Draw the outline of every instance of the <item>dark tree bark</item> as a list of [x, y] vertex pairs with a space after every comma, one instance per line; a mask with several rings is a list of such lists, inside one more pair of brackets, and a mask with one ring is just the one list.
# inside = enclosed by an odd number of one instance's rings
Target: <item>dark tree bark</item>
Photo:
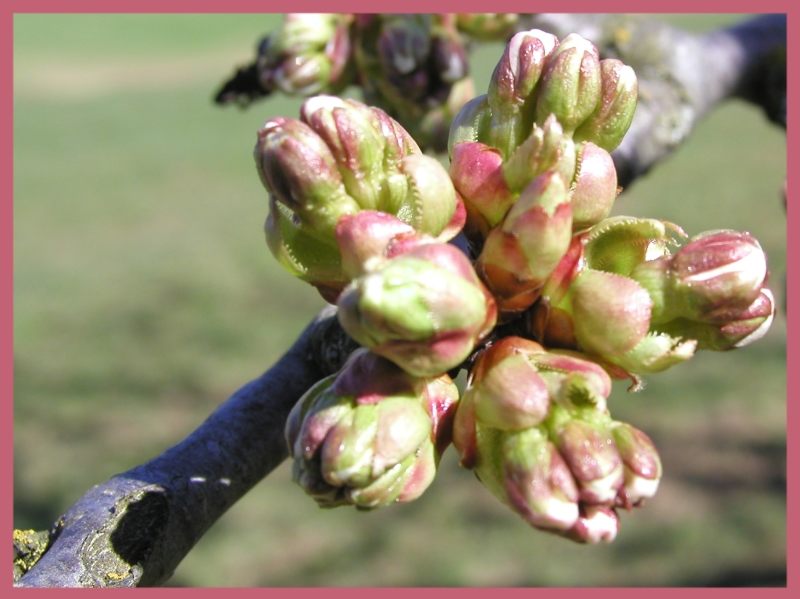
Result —
[[[322, 310], [280, 360], [264, 374], [239, 389], [194, 432], [161, 455], [91, 489], [60, 518], [51, 531], [50, 545], [42, 558], [16, 583], [22, 587], [124, 587], [157, 585], [167, 580], [179, 563], [214, 522], [242, 496], [288, 456], [282, 430], [289, 411], [300, 396], [320, 378], [337, 370], [356, 345], [339, 328], [333, 308]], [[640, 82], [641, 98], [633, 126], [615, 155], [621, 184], [626, 186], [659, 162], [684, 140], [700, 118], [727, 98], [740, 97], [761, 105], [772, 120], [785, 127], [785, 71], [786, 17], [780, 14], [754, 18], [732, 28], [697, 37], [651, 20], [614, 15], [535, 15], [529, 24], [563, 35], [573, 30], [596, 42], [605, 56], [618, 56], [636, 69]]]

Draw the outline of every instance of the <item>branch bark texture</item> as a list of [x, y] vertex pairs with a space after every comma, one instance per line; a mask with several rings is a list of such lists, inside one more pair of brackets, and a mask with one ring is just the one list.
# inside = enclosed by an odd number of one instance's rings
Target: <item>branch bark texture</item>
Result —
[[[158, 585], [168, 579], [177, 565], [212, 524], [242, 496], [288, 456], [282, 430], [289, 411], [300, 396], [319, 379], [339, 369], [355, 345], [338, 326], [334, 308], [323, 310], [279, 361], [263, 375], [240, 388], [195, 431], [168, 451], [87, 491], [55, 524], [47, 552], [16, 584], [21, 587], [125, 587]], [[786, 19], [784, 15], [759, 16], [738, 26], [698, 37], [651, 20], [617, 15], [535, 15], [528, 24], [562, 36], [574, 30], [595, 42], [605, 56], [616, 56], [634, 67], [640, 80], [640, 102], [632, 128], [615, 154], [620, 183], [626, 186], [663, 159], [685, 139], [699, 119], [725, 99], [737, 96], [761, 104], [771, 119], [785, 127], [785, 67]]]

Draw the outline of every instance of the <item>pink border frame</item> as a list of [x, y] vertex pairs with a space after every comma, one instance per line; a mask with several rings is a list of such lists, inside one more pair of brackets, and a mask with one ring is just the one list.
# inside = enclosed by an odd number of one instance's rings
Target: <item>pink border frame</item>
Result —
[[[0, 463], [2, 538], [9, 539], [12, 530], [13, 440], [13, 95], [13, 19], [17, 13], [252, 13], [286, 12], [288, 3], [259, 0], [121, 0], [110, 2], [83, 0], [64, 2], [57, 0], [8, 0], [0, 8], [0, 134], [0, 290]], [[495, 11], [586, 12], [601, 12], [678, 13], [786, 13], [788, 17], [788, 104], [792, 126], [787, 131], [787, 162], [797, 165], [798, 141], [794, 126], [798, 103], [798, 17], [789, 0], [778, 0], [713, 2], [708, 0], [659, 0], [645, 5], [629, 0], [607, 0], [601, 4], [585, 0], [566, 3], [549, 0], [532, 3], [515, 0], [493, 0], [490, 8]], [[787, 401], [787, 587], [774, 589], [752, 588], [705, 589], [647, 588], [648, 595], [660, 597], [669, 592], [722, 597], [763, 596], [788, 596], [789, 591], [798, 590], [798, 550], [800, 543], [798, 476], [800, 469], [797, 440], [791, 433], [798, 430], [798, 407], [791, 401]], [[292, 0], [291, 11], [418, 12], [442, 11], [481, 12], [488, 8], [487, 3], [474, 0], [422, 2], [418, 0], [408, 0], [402, 3], [390, 0], [348, 0], [335, 4], [318, 0]], [[800, 340], [792, 306], [787, 312], [787, 389], [790, 398], [800, 390], [800, 370], [797, 366]], [[476, 597], [485, 592], [500, 592], [507, 597], [527, 597], [532, 589], [423, 588], [413, 591], [425, 595]], [[7, 541], [1, 544], [0, 589], [15, 593], [62, 593], [81, 592], [76, 589], [25, 590], [11, 588], [11, 546]], [[800, 252], [800, 238], [787, 235], [787, 303], [791, 305], [798, 296], [797, 257]], [[328, 594], [366, 597], [378, 592], [386, 599], [404, 597], [408, 589], [358, 589], [327, 589]], [[642, 588], [592, 589], [593, 594], [618, 597], [641, 595]], [[190, 593], [211, 597], [215, 589], [141, 589], [133, 592], [158, 593]], [[562, 596], [584, 595], [584, 589], [562, 589], [536, 588], [535, 593]], [[271, 589], [284, 596], [311, 596], [318, 588]], [[793, 199], [787, 202], [787, 228], [798, 225], [798, 212]], [[798, 181], [798, 172], [787, 169], [787, 188], [793, 192]], [[234, 589], [241, 593], [258, 593], [260, 589]]]

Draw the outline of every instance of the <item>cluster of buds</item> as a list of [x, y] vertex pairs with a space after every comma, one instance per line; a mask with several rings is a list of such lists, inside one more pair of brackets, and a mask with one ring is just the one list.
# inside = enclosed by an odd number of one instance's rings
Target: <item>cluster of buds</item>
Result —
[[217, 103], [224, 104], [235, 102], [245, 107], [253, 100], [277, 91], [289, 95], [337, 94], [350, 84], [361, 88], [365, 103], [381, 108], [404, 125], [425, 150], [441, 152], [446, 148], [450, 123], [462, 106], [474, 96], [474, 86], [469, 74], [468, 50], [472, 41], [506, 40], [518, 24], [518, 15], [511, 13], [458, 14], [346, 14], [291, 13], [285, 15], [279, 27], [264, 37], [259, 44], [256, 58], [252, 65], [238, 69], [235, 76], [224, 83], [216, 97]]
[[366, 102], [385, 108], [387, 112], [406, 126], [423, 147], [437, 152], [444, 150], [451, 121], [464, 104], [474, 96], [474, 86], [470, 76], [465, 40], [457, 28], [456, 16], [451, 14], [398, 14], [394, 15], [357, 15], [354, 31], [354, 60]]
[[529, 313], [529, 333], [549, 346], [575, 349], [589, 353], [599, 360], [622, 369], [621, 374], [631, 376], [658, 372], [691, 358], [699, 348], [720, 351], [743, 346], [761, 337], [769, 328], [775, 311], [773, 295], [765, 285], [767, 273], [766, 256], [757, 241], [750, 234], [725, 230], [704, 232], [687, 241], [685, 233], [676, 225], [655, 219], [612, 217], [604, 220], [573, 239], [570, 249], [544, 286], [541, 299]]
[[338, 318], [344, 330], [362, 346], [340, 373], [318, 383], [298, 402], [287, 425], [287, 437], [295, 462], [294, 477], [322, 505], [352, 504], [365, 509], [415, 498], [428, 486], [450, 433], [449, 421], [459, 394], [446, 373], [464, 362], [496, 325], [495, 301], [477, 275], [469, 258], [448, 241], [462, 229], [466, 213], [446, 171], [436, 159], [423, 155], [409, 134], [383, 111], [355, 101], [317, 95], [303, 102], [300, 119], [279, 118], [268, 121], [259, 132], [254, 156], [259, 174], [270, 195], [270, 212], [266, 224], [267, 243], [274, 255], [289, 271], [316, 287], [325, 299], [338, 305]]
[[258, 47], [256, 66], [260, 86], [267, 91], [277, 90], [290, 95], [312, 95], [322, 93], [334, 93], [344, 88], [352, 79], [352, 71], [350, 67], [351, 43], [349, 31], [353, 16], [344, 14], [297, 13], [286, 15], [281, 27], [263, 38]]
[[[612, 378], [638, 379], [689, 359], [700, 349], [725, 350], [743, 346], [765, 334], [775, 313], [764, 252], [750, 234], [726, 230], [708, 231], [690, 239], [678, 225], [656, 219], [609, 215], [619, 189], [611, 154], [629, 127], [636, 104], [637, 82], [631, 68], [614, 59], [601, 60], [593, 44], [574, 33], [561, 40], [537, 29], [514, 34], [493, 74], [488, 92], [464, 105], [449, 133], [450, 172], [420, 150], [410, 134], [383, 110], [329, 96], [310, 97], [301, 107], [301, 119], [273, 118], [259, 131], [255, 163], [271, 198], [266, 240], [278, 261], [337, 305], [340, 326], [361, 345], [342, 370], [313, 386], [292, 410], [286, 429], [296, 481], [323, 506], [352, 505], [365, 509], [417, 498], [432, 481], [440, 456], [452, 438], [462, 462], [497, 497], [531, 525], [586, 544], [614, 540], [619, 528], [618, 510], [636, 508], [656, 493], [662, 469], [654, 444], [644, 432], [612, 417], [608, 404]], [[395, 20], [389, 17], [358, 19], [365, 28], [376, 27], [370, 37], [394, 85], [425, 86], [429, 80], [413, 70], [427, 54], [414, 37], [437, 21], [429, 16]], [[470, 371], [462, 399], [449, 375], [463, 367]]]
[[474, 470], [481, 482], [497, 497], [534, 527], [559, 534], [580, 542], [612, 541], [616, 536], [619, 523], [615, 509], [636, 507], [655, 494], [661, 475], [661, 464], [653, 443], [645, 434], [629, 424], [613, 420], [609, 414], [606, 401], [611, 389], [611, 379], [603, 368], [576, 352], [546, 350], [537, 342], [509, 335], [481, 352], [471, 371], [468, 387], [459, 406], [454, 424], [453, 439], [463, 465]]
[[352, 354], [341, 371], [318, 382], [298, 402], [289, 415], [286, 427], [286, 438], [293, 460], [293, 475], [298, 484], [323, 507], [353, 505], [361, 509], [370, 509], [396, 502], [406, 502], [418, 498], [430, 484], [443, 451], [450, 442], [450, 429], [458, 394], [457, 388], [447, 375], [425, 379], [413, 377], [392, 363], [364, 349], [359, 349]]
[[303, 102], [300, 119], [278, 117], [267, 121], [258, 133], [255, 158], [261, 180], [270, 193], [270, 213], [265, 226], [269, 246], [279, 262], [299, 277], [315, 286], [327, 300], [334, 302], [350, 277], [344, 272], [336, 238], [336, 228], [342, 217], [354, 215], [364, 210], [379, 211], [396, 216], [418, 233], [445, 241], [457, 233], [463, 223], [463, 209], [446, 171], [437, 160], [424, 154], [406, 130], [380, 109], [332, 96], [315, 96]]
[[637, 100], [637, 79], [632, 69], [615, 59], [601, 59], [594, 44], [574, 33], [559, 42], [555, 36], [538, 30], [518, 32], [510, 40], [492, 76], [488, 92], [465, 105], [452, 125], [449, 140], [452, 180], [465, 202], [468, 214], [467, 232], [478, 254], [478, 270], [496, 297], [504, 319], [512, 318], [529, 308], [539, 297], [545, 281], [566, 252], [572, 235], [596, 224], [609, 215], [618, 192], [616, 170], [609, 153], [620, 143], [632, 120]]

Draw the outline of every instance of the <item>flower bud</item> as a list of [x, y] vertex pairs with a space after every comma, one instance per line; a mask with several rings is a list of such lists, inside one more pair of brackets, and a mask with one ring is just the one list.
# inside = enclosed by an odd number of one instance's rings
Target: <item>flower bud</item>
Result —
[[605, 369], [582, 353], [566, 350], [553, 350], [531, 355], [531, 360], [547, 384], [551, 399], [563, 407], [571, 410], [580, 409], [588, 409], [600, 412], [606, 412], [606, 401], [611, 392], [612, 384], [609, 376]]
[[605, 150], [590, 142], [584, 142], [578, 146], [577, 161], [574, 184], [571, 190], [571, 200], [573, 216], [573, 230], [580, 231], [598, 223], [608, 216], [618, 193], [616, 169], [610, 154]]
[[459, 389], [447, 374], [431, 379], [427, 379], [424, 389], [423, 398], [423, 406], [432, 421], [432, 439], [436, 455], [440, 456], [451, 443], [453, 435], [453, 425], [458, 404], [460, 400], [459, 395]]
[[732, 310], [745, 309], [755, 301], [763, 287], [767, 272], [766, 257], [757, 240], [748, 233], [726, 230], [705, 232], [694, 237], [671, 258], [669, 272], [671, 287], [670, 299], [680, 306], [677, 312], [681, 316], [697, 321], [714, 322], [720, 314], [725, 314]]
[[446, 145], [449, 124], [464, 102], [474, 96], [468, 73], [466, 51], [461, 36], [456, 28], [454, 15], [413, 14], [376, 15], [368, 19], [356, 17], [354, 57], [365, 95], [371, 103], [381, 106], [405, 124], [423, 147], [438, 152], [443, 151]]
[[290, 412], [286, 427], [286, 437], [294, 461], [293, 476], [320, 504], [327, 507], [350, 503], [367, 510], [396, 501], [407, 501], [417, 497], [431, 482], [440, 453], [436, 451], [431, 408], [438, 405], [446, 413], [451, 413], [457, 392], [449, 378], [443, 377], [437, 382], [411, 377], [395, 365], [361, 348], [351, 356], [341, 372], [325, 379], [310, 389]]
[[421, 154], [410, 154], [400, 160], [399, 169], [406, 181], [407, 195], [399, 206], [395, 202], [395, 198], [384, 204], [383, 210], [395, 214], [420, 232], [436, 237], [440, 235], [450, 224], [457, 210], [458, 201], [453, 184], [446, 169], [433, 157]]
[[275, 32], [275, 46], [280, 48], [283, 52], [295, 54], [324, 46], [330, 38], [333, 28], [337, 20], [337, 14], [313, 13], [289, 13], [285, 17], [281, 28]]
[[307, 54], [299, 54], [289, 61], [285, 61], [270, 74], [270, 83], [276, 87], [282, 92], [291, 95], [311, 95], [323, 89], [330, 78], [331, 65], [329, 59], [323, 55], [312, 53]]
[[336, 225], [336, 237], [341, 256], [341, 268], [350, 279], [359, 276], [372, 269], [370, 265], [387, 258], [394, 253], [393, 246], [411, 243], [423, 243], [426, 238], [416, 232], [414, 228], [392, 215], [384, 212], [365, 210], [353, 215], [343, 216]]
[[572, 228], [572, 215], [566, 187], [561, 177], [554, 172], [546, 172], [535, 179], [523, 192], [511, 208], [500, 226], [490, 231], [476, 265], [478, 271], [497, 300], [500, 313], [513, 314], [524, 311], [538, 298], [541, 287], [564, 255], [570, 243]]
[[596, 109], [583, 124], [578, 127], [575, 132], [576, 141], [588, 140], [609, 152], [619, 146], [633, 119], [638, 97], [638, 81], [632, 68], [615, 59], [608, 58], [600, 61], [601, 85], [600, 101]]
[[[611, 420], [605, 403], [612, 387], [610, 377], [603, 367], [576, 352], [546, 350], [534, 341], [514, 336], [502, 338], [481, 350], [471, 366], [467, 389], [457, 409], [453, 426], [453, 442], [460, 455], [462, 466], [473, 469], [481, 483], [534, 527], [555, 532], [579, 542], [612, 541], [618, 525], [613, 509], [628, 493], [637, 502], [653, 489], [636, 478], [655, 478], [654, 469], [648, 467], [658, 455], [648, 451], [644, 435], [627, 425]], [[617, 449], [615, 435], [619, 436], [622, 447]]]
[[383, 161], [385, 141], [371, 111], [361, 103], [332, 96], [316, 96], [305, 101], [301, 108], [301, 119], [316, 132], [332, 152], [348, 194], [357, 201], [361, 209], [379, 209], [384, 167]]
[[[553, 444], [548, 441], [546, 433], [539, 427], [533, 427], [517, 432], [503, 433], [499, 457], [502, 461], [502, 487], [506, 497], [500, 497], [532, 526], [548, 530], [565, 531], [573, 527], [579, 517], [578, 494], [575, 483], [566, 464]], [[480, 477], [481, 469], [480, 464], [476, 469]]]
[[558, 172], [563, 178], [565, 183], [569, 184], [575, 175], [576, 156], [574, 143], [564, 132], [554, 115], [550, 115], [541, 126], [534, 123], [528, 136], [502, 163], [503, 174], [509, 189], [516, 193], [527, 187], [532, 180], [546, 171], [551, 170]]
[[478, 448], [477, 424], [474, 401], [474, 394], [467, 391], [460, 400], [453, 419], [452, 442], [460, 457], [460, 465], [469, 469], [474, 468], [479, 459]]
[[459, 365], [472, 352], [477, 342], [493, 327], [495, 310], [493, 301], [474, 274], [468, 259], [453, 245], [436, 243], [423, 245], [393, 259], [353, 281], [340, 295], [338, 316], [342, 326], [356, 341], [398, 364], [405, 370], [417, 376], [437, 375]]
[[528, 135], [531, 123], [529, 117], [523, 113], [523, 107], [532, 94], [542, 72], [546, 58], [553, 50], [557, 42], [557, 37], [539, 30], [518, 32], [508, 41], [503, 55], [497, 64], [492, 75], [487, 94], [492, 113], [487, 142], [498, 149], [504, 157], [508, 157], [511, 153]]
[[566, 252], [546, 282], [543, 291], [543, 295], [546, 299], [548, 308], [564, 302], [570, 286], [575, 277], [586, 267], [584, 255], [584, 248], [587, 235], [584, 231], [583, 233], [574, 234]]
[[404, 460], [394, 466], [367, 486], [350, 490], [348, 495], [349, 499], [358, 509], [370, 509], [388, 504], [392, 502], [408, 502], [418, 498], [426, 490], [433, 480], [436, 472], [435, 457], [432, 442], [426, 438], [415, 454], [407, 456]]
[[731, 310], [727, 312], [718, 312], [716, 316], [718, 322], [713, 323], [697, 322], [682, 318], [678, 318], [658, 326], [670, 334], [694, 340], [697, 344], [698, 349], [722, 351], [743, 347], [763, 337], [770, 328], [775, 312], [775, 303], [773, 293], [765, 286], [753, 303], [744, 310]]
[[356, 212], [359, 208], [354, 199], [347, 194], [334, 157], [326, 144], [309, 126], [295, 119], [277, 118], [267, 122], [259, 131], [255, 152], [256, 165], [263, 184], [274, 198], [292, 210], [309, 234], [324, 240], [333, 240], [333, 230], [340, 216]]
[[573, 527], [565, 533], [565, 537], [580, 543], [596, 544], [600, 542], [612, 542], [617, 536], [619, 529], [619, 519], [614, 509], [606, 506], [590, 505], [583, 505], [579, 516]]
[[325, 91], [335, 91], [347, 84], [347, 66], [351, 51], [348, 31], [350, 20], [350, 15], [329, 14], [293, 13], [286, 16], [281, 26], [262, 41], [258, 54], [257, 65], [261, 85], [267, 93], [276, 88], [287, 94], [307, 96]]
[[[712, 345], [713, 349], [739, 348], [758, 340], [766, 334], [771, 324], [775, 314], [775, 303], [774, 296], [768, 288], [764, 287], [754, 302], [743, 311], [728, 315], [718, 314], [719, 332], [724, 342]], [[725, 315], [729, 318], [724, 321]]]
[[459, 233], [466, 218], [465, 209], [444, 167], [434, 158], [421, 154], [419, 148], [404, 129], [384, 112], [354, 101], [328, 96], [316, 96], [305, 101], [301, 108], [302, 120], [279, 118], [268, 121], [259, 132], [255, 153], [257, 170], [271, 197], [271, 214], [267, 223], [268, 244], [273, 253], [288, 270], [317, 287], [325, 299], [333, 302], [350, 277], [361, 268], [359, 261], [372, 251], [364, 245], [357, 249], [351, 236], [348, 248], [356, 253], [347, 258], [350, 274], [343, 273], [335, 233], [340, 218], [352, 216], [363, 210], [376, 210], [396, 216], [418, 234], [445, 241]]
[[[410, 16], [388, 17], [382, 28], [377, 41], [378, 57], [383, 68], [388, 77], [397, 83], [403, 76], [407, 76], [421, 69], [426, 62], [430, 51], [430, 33], [423, 19], [419, 15]], [[417, 97], [420, 90], [410, 89], [407, 81], [403, 91], [411, 92], [412, 97]]]
[[501, 110], [512, 107], [520, 108], [532, 94], [542, 72], [546, 58], [551, 54], [558, 44], [556, 36], [537, 29], [522, 31], [513, 35], [506, 45], [503, 55], [493, 71], [488, 90], [488, 98], [493, 110]]
[[452, 160], [455, 147], [462, 142], [476, 142], [486, 139], [491, 117], [491, 109], [489, 105], [487, 95], [483, 94], [472, 99], [465, 103], [457, 113], [450, 126], [447, 146], [448, 154]]
[[601, 79], [598, 50], [590, 41], [574, 33], [564, 38], [547, 60], [537, 93], [536, 120], [542, 122], [551, 114], [555, 114], [567, 133], [571, 133], [593, 113], [600, 102], [601, 90]]
[[[370, 110], [377, 126], [385, 141], [384, 154], [384, 161], [388, 174], [392, 171], [406, 155], [423, 153], [418, 144], [403, 126], [381, 109], [371, 105]], [[391, 186], [390, 180], [386, 184]]]
[[662, 467], [658, 453], [651, 439], [643, 432], [624, 422], [616, 422], [612, 427], [613, 438], [624, 465], [624, 483], [619, 495], [624, 507], [639, 505], [643, 500], [653, 497], [657, 490], [662, 473]]
[[468, 391], [475, 413], [475, 417], [483, 426], [503, 430], [519, 430], [540, 424], [548, 414], [550, 398], [547, 383], [540, 375], [533, 361], [536, 355], [545, 352], [538, 343], [515, 337], [505, 337], [481, 352], [473, 367]]
[[293, 214], [286, 206], [278, 202], [273, 198], [270, 202], [270, 211], [265, 224], [266, 241], [270, 250], [279, 263], [293, 275], [315, 286], [326, 301], [334, 303], [339, 293], [350, 280], [342, 271], [342, 263], [336, 247], [311, 235], [292, 218]]
[[463, 142], [456, 145], [453, 150], [450, 168], [450, 174], [456, 189], [464, 200], [469, 220], [475, 225], [476, 220], [481, 224], [476, 227], [484, 233], [500, 222], [505, 215], [515, 199], [508, 187], [502, 171], [503, 160], [498, 151], [480, 142]]
[[623, 463], [615, 444], [606, 416], [596, 411], [589, 412], [581, 411], [582, 417], [577, 417], [559, 408], [554, 408], [548, 427], [558, 449], [568, 466], [578, 485], [581, 500], [590, 504], [599, 504], [612, 505], [623, 483], [624, 477]]
[[610, 361], [632, 349], [642, 340], [649, 331], [652, 301], [646, 290], [630, 278], [612, 273], [589, 269], [585, 269], [577, 275], [570, 288], [571, 308], [575, 336], [581, 349]]

